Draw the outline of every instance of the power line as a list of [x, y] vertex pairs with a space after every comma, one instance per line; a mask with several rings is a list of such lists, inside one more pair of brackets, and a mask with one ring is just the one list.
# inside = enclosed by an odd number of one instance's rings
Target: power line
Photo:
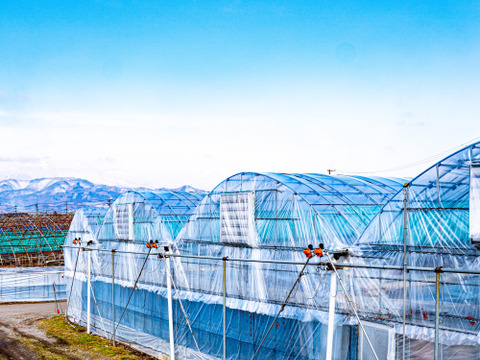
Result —
[[465, 143], [450, 149], [429, 157], [418, 161], [390, 168], [379, 170], [365, 172], [357, 171], [339, 170], [337, 171], [342, 173], [357, 174], [370, 174], [381, 173], [405, 169], [415, 167], [429, 163], [435, 160], [442, 159], [447, 155], [459, 150], [469, 145], [471, 145], [479, 141], [480, 141], [480, 137], [477, 137]]

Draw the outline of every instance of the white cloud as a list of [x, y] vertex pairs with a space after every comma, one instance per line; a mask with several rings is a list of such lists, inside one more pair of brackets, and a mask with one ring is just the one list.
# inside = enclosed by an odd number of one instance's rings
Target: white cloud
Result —
[[[24, 110], [2, 115], [10, 119], [8, 125], [0, 125], [0, 155], [13, 161], [0, 161], [1, 177], [25, 176], [30, 177], [67, 176], [82, 177], [95, 182], [132, 186], [174, 187], [186, 184], [205, 189], [210, 189], [225, 178], [240, 171], [321, 172], [330, 168], [362, 172], [393, 168], [429, 157], [464, 142], [474, 133], [480, 133], [480, 122], [472, 120], [480, 116], [480, 110], [469, 105], [472, 99], [467, 98], [439, 101], [439, 94], [429, 94], [413, 89], [407, 91], [419, 95], [398, 98], [398, 93], [372, 88], [359, 89], [328, 83], [303, 88], [253, 89], [248, 93], [243, 89], [224, 94], [207, 92], [183, 98], [177, 94], [171, 98], [171, 104], [167, 106], [169, 98], [163, 99], [161, 106], [135, 111], [130, 110], [135, 104], [123, 105], [119, 99], [117, 111], [109, 111], [100, 107], [85, 106], [84, 111], [67, 110], [67, 106], [55, 110], [34, 106], [32, 110]], [[413, 176], [423, 169], [413, 168], [390, 173], [394, 175]]]

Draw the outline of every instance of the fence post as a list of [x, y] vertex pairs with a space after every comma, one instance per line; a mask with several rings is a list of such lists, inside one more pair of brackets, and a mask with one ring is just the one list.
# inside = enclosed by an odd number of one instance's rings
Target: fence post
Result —
[[337, 289], [337, 279], [336, 275], [333, 270], [330, 277], [330, 286], [329, 309], [329, 318], [328, 322], [327, 343], [326, 356], [326, 360], [332, 360], [333, 348], [334, 329], [335, 323], [334, 324], [335, 312], [336, 301]]
[[403, 185], [404, 205], [404, 227], [403, 236], [404, 240], [403, 259], [403, 316], [402, 353], [402, 359], [405, 360], [406, 356], [405, 351], [406, 353], [406, 287], [407, 279], [406, 281], [407, 265], [407, 246], [408, 216], [407, 210], [408, 196], [408, 186], [410, 185], [408, 182]]
[[114, 257], [115, 249], [112, 249], [111, 252], [112, 272], [112, 340], [113, 346], [116, 346], [115, 337], [116, 324], [115, 321], [115, 276]]
[[[175, 360], [174, 334], [173, 329], [173, 315], [172, 286], [171, 277], [170, 258], [167, 253], [165, 257], [165, 261], [167, 280], [167, 286], [168, 308], [169, 323], [170, 345], [170, 359]], [[165, 247], [166, 252], [168, 252], [170, 248]]]
[[89, 248], [88, 250], [87, 272], [87, 334], [91, 334], [91, 251]]
[[223, 360], [226, 360], [226, 267], [227, 257], [223, 257]]
[[438, 360], [439, 358], [439, 334], [440, 328], [439, 330], [440, 314], [440, 279], [441, 271], [442, 271], [440, 267], [435, 268], [436, 278], [436, 302], [435, 323], [435, 339], [434, 356], [434, 360]]

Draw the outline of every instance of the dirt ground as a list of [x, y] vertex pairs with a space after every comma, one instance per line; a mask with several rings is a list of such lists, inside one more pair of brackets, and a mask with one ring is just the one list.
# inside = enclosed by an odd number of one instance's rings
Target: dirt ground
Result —
[[[35, 324], [36, 321], [56, 315], [55, 303], [43, 303], [25, 304], [16, 304], [0, 305], [0, 358], [20, 360], [34, 360], [38, 359], [37, 355], [33, 352], [24, 344], [19, 340], [24, 337], [30, 338], [39, 342], [52, 342], [53, 340], [48, 338], [43, 330], [39, 329]], [[65, 303], [61, 303], [61, 307], [65, 308]]]
[[[78, 348], [70, 347], [67, 341], [61, 337], [49, 336], [41, 326], [42, 320], [57, 315], [56, 308], [54, 303], [24, 303], [20, 304], [0, 304], [0, 360], [32, 360], [55, 359], [83, 360], [94, 359], [107, 359], [114, 358], [98, 353], [93, 354], [82, 350]], [[130, 359], [154, 359], [151, 357], [132, 350], [136, 355], [124, 357]], [[60, 305], [62, 309], [65, 309], [65, 303], [61, 301]], [[119, 349], [108, 347], [104, 349]]]

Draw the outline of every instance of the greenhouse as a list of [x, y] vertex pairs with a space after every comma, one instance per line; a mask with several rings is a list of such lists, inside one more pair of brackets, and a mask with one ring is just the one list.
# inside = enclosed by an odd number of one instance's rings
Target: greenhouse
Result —
[[[208, 194], [185, 194], [125, 193], [112, 205], [89, 244], [77, 243], [65, 249], [66, 267], [74, 299], [69, 302], [69, 316], [106, 337], [136, 343], [179, 359], [295, 359], [299, 360], [400, 359], [480, 359], [480, 319], [480, 142], [452, 154], [411, 180], [374, 177], [309, 174], [241, 173], [224, 180]], [[79, 238], [72, 232], [68, 241]]]
[[[414, 268], [434, 268], [438, 271], [412, 271], [357, 269], [351, 275], [349, 292], [353, 295], [362, 315], [385, 325], [382, 329], [374, 331], [376, 337], [383, 337], [397, 357], [405, 351], [406, 358], [415, 359], [435, 358], [448, 359], [478, 359], [480, 355], [479, 345], [480, 317], [480, 258], [479, 243], [480, 235], [480, 143], [475, 143], [447, 157], [414, 179], [400, 192], [388, 202], [372, 221], [355, 245], [355, 254], [348, 260], [355, 264], [384, 265]], [[387, 340], [389, 331], [395, 334]], [[439, 332], [435, 331], [436, 321]], [[454, 269], [453, 273], [446, 269]]]
[[[65, 242], [65, 276], [67, 280], [68, 304], [67, 315], [71, 320], [84, 324], [90, 324], [95, 330], [105, 334], [112, 331], [112, 318], [116, 309], [115, 318], [117, 322], [122, 319], [116, 333], [126, 340], [141, 343], [143, 338], [140, 332], [154, 328], [154, 324], [160, 325], [164, 320], [168, 331], [168, 318], [160, 320], [163, 313], [158, 311], [161, 307], [162, 297], [156, 295], [161, 290], [157, 285], [158, 279], [164, 276], [164, 272], [160, 271], [160, 263], [158, 259], [141, 254], [156, 248], [163, 244], [171, 244], [205, 194], [197, 193], [164, 191], [160, 192], [146, 192], [128, 191], [120, 196], [111, 206], [103, 217], [95, 213], [77, 213]], [[114, 277], [115, 299], [112, 298], [112, 270]], [[122, 308], [127, 310], [122, 315]], [[88, 323], [89, 313], [92, 317]]]
[[[165, 207], [156, 214], [149, 198], [142, 194], [130, 193], [118, 198], [104, 220], [97, 237], [100, 251], [91, 251], [92, 255], [100, 258], [92, 263], [91, 276], [93, 301], [91, 310], [93, 326], [102, 333], [112, 333], [112, 312], [116, 310], [116, 336], [169, 353], [170, 323], [175, 333], [175, 350], [180, 357], [221, 357], [222, 323], [221, 319], [222, 267], [218, 262], [174, 258], [171, 272], [175, 295], [171, 322], [167, 316], [167, 275], [165, 258], [148, 257], [146, 243], [158, 239], [162, 245], [175, 242], [175, 252], [189, 255], [304, 261], [302, 250], [309, 244], [322, 242], [331, 247], [343, 247], [352, 245], [387, 200], [400, 190], [405, 179], [368, 178], [311, 174], [268, 174], [242, 173], [225, 180], [200, 202], [200, 197], [189, 206], [184, 207], [181, 218], [164, 218], [169, 213]], [[274, 266], [259, 264], [229, 265], [227, 287], [229, 324], [227, 331], [229, 339], [228, 358], [250, 358], [263, 331], [301, 267], [292, 265]], [[307, 299], [307, 295], [299, 291], [293, 301], [297, 307], [305, 308], [307, 312], [289, 309], [285, 311], [287, 324], [275, 332], [278, 338], [295, 329], [305, 332], [305, 340], [312, 337], [310, 331], [318, 333], [325, 331], [323, 323], [328, 316], [317, 309], [327, 309], [319, 299]], [[265, 345], [263, 357], [285, 358], [287, 349], [297, 355], [303, 354], [302, 344]], [[322, 274], [314, 270], [302, 284], [305, 290], [318, 291], [318, 287], [312, 283]], [[325, 351], [324, 344], [304, 350], [312, 354], [297, 358], [313, 358]], [[111, 292], [112, 272], [111, 249], [115, 249], [115, 294]], [[338, 335], [339, 341], [350, 337], [353, 327]], [[83, 311], [86, 309], [85, 289], [82, 289]], [[72, 261], [66, 264], [69, 274], [74, 267]], [[176, 224], [166, 232], [165, 225]], [[153, 252], [163, 253], [163, 248], [159, 247]], [[250, 326], [238, 328], [245, 321]], [[80, 321], [87, 321], [84, 312]], [[84, 280], [77, 285], [86, 287]], [[115, 309], [111, 306], [114, 295]]]
[[[97, 237], [100, 226], [107, 210], [100, 208], [89, 208], [76, 211], [75, 215], [72, 220], [68, 234], [65, 239], [64, 255], [65, 263], [64, 275], [68, 286], [68, 312], [72, 319], [80, 319], [82, 314], [82, 297], [81, 288], [76, 287], [72, 287], [72, 272], [75, 267], [77, 277], [83, 276], [83, 281], [85, 281], [86, 264], [86, 257], [77, 249], [83, 244], [87, 245], [90, 241], [98, 247], [98, 242]], [[98, 263], [98, 258], [96, 252], [93, 256], [96, 264]]]
[[66, 294], [63, 276], [63, 252], [61, 247], [67, 234], [72, 214], [45, 213], [32, 214], [24, 213], [10, 213], [8, 214], [0, 214], [0, 302], [53, 301], [56, 296], [58, 300], [65, 300]]
[[[286, 263], [292, 262], [305, 263], [303, 251], [309, 244], [322, 244], [329, 249], [342, 249], [352, 246], [379, 210], [404, 185], [405, 179], [365, 178], [338, 175], [334, 176], [315, 174], [276, 174], [242, 173], [224, 180], [205, 198], [177, 238], [174, 247], [179, 254], [236, 259], [254, 259], [262, 262], [229, 262], [225, 264], [226, 322], [225, 337], [226, 359], [252, 359], [262, 340], [303, 266]], [[223, 358], [222, 327], [222, 315], [223, 271], [221, 263], [180, 257], [181, 269], [174, 269], [185, 277], [176, 279], [178, 291], [177, 297], [184, 300], [182, 305], [191, 320], [191, 334], [181, 311], [177, 311], [175, 343], [183, 345], [188, 351], [178, 347], [177, 352], [180, 358], [189, 358], [190, 349], [195, 349], [199, 358]], [[287, 306], [257, 354], [259, 359], [320, 359], [326, 355], [326, 341], [313, 341], [327, 335], [329, 280], [324, 269], [308, 268]], [[336, 359], [356, 358], [356, 325], [350, 323], [335, 332]], [[194, 336], [200, 339], [195, 345]]]

